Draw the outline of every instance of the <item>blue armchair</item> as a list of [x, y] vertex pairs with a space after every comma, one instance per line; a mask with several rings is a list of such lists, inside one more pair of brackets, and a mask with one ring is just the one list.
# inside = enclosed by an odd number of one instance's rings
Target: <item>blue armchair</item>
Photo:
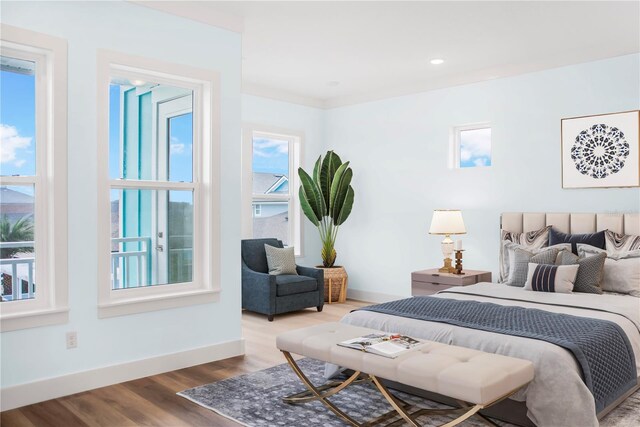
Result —
[[310, 307], [316, 307], [318, 312], [322, 311], [324, 303], [324, 271], [319, 269], [297, 266], [297, 275], [269, 275], [264, 244], [280, 248], [284, 247], [282, 242], [276, 239], [249, 239], [241, 241], [242, 275], [242, 308], [267, 315], [269, 321], [273, 321], [274, 315], [304, 309]]

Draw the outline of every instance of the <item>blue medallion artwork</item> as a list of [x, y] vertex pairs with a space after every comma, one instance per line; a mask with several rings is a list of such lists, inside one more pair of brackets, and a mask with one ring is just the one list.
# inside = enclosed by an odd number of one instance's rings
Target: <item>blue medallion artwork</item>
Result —
[[630, 146], [626, 140], [623, 132], [618, 128], [604, 124], [594, 124], [594, 125], [582, 131], [576, 136], [574, 144], [571, 149], [571, 158], [574, 162], [576, 168], [581, 174], [589, 176], [595, 179], [601, 179], [619, 172], [624, 166], [629, 153]]

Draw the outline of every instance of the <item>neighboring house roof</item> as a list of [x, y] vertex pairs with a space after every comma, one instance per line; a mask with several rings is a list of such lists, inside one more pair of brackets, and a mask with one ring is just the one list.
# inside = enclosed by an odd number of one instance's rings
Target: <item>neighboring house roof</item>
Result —
[[2, 206], [2, 215], [6, 215], [13, 218], [14, 220], [26, 215], [30, 215], [34, 213], [34, 197], [30, 195], [1, 186], [0, 189], [0, 203]]
[[10, 189], [5, 186], [0, 186], [0, 203], [5, 204], [33, 204], [34, 200], [33, 196], [20, 192]]
[[265, 217], [254, 217], [253, 238], [277, 238], [282, 239], [284, 245], [289, 245], [288, 238], [289, 231], [288, 212], [283, 212], [276, 215]]
[[288, 184], [288, 179], [285, 175], [269, 173], [253, 173], [253, 194], [264, 194], [283, 193], [287, 193], [289, 189]]

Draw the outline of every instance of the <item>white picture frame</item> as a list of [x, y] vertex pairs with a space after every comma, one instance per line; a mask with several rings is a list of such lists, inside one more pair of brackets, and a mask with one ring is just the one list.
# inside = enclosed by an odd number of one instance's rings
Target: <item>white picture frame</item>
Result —
[[640, 110], [567, 118], [561, 120], [561, 141], [562, 185], [564, 189], [628, 187], [640, 187]]

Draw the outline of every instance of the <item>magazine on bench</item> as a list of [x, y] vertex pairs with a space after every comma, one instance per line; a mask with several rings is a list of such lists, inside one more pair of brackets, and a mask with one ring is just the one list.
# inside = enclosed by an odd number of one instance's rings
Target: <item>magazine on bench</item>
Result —
[[421, 341], [408, 336], [397, 334], [374, 333], [338, 343], [339, 346], [350, 348], [390, 358], [395, 358], [421, 344]]

